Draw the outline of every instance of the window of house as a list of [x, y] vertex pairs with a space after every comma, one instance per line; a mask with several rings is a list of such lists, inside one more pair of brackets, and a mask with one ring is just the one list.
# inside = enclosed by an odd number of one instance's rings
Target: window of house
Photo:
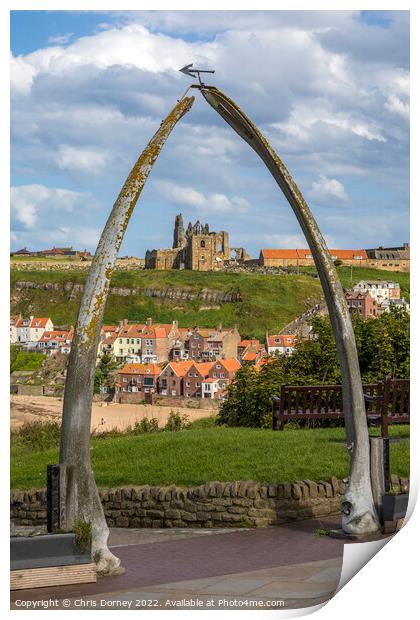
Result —
[[201, 240], [200, 245], [203, 249], [204, 248], [206, 247], [205, 240]]
[[186, 383], [186, 386], [190, 387], [188, 386], [190, 386], [190, 382], [188, 380]]
[[224, 378], [225, 377], [225, 373], [223, 372], [222, 372], [219, 374], [221, 375], [219, 376]]
[[127, 383], [127, 379], [125, 376], [123, 379], [124, 384], [125, 383]]
[[176, 385], [176, 381], [174, 380], [172, 380], [172, 385]]
[[216, 364], [216, 368], [219, 369], [221, 368], [221, 365], [220, 364]]

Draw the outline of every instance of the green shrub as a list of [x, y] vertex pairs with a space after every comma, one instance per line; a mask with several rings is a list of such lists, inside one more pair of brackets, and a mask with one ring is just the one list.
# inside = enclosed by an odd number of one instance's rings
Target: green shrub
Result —
[[134, 425], [134, 427], [131, 432], [125, 434], [131, 434], [136, 435], [146, 433], [150, 433], [159, 432], [158, 419], [154, 418], [149, 419], [145, 417], [139, 422], [138, 420]]
[[17, 430], [12, 430], [11, 435], [11, 443], [29, 451], [40, 451], [58, 447], [60, 440], [60, 423], [53, 421], [51, 422], [29, 422], [24, 424]]
[[185, 414], [181, 415], [177, 412], [171, 411], [169, 415], [168, 419], [164, 428], [165, 431], [169, 431], [174, 432], [184, 430], [188, 428], [190, 424], [188, 415]]
[[78, 518], [72, 525], [72, 530], [75, 535], [75, 543], [76, 549], [78, 553], [82, 554], [89, 550], [91, 545], [92, 535], [92, 526], [90, 521], [86, 521], [82, 518]]

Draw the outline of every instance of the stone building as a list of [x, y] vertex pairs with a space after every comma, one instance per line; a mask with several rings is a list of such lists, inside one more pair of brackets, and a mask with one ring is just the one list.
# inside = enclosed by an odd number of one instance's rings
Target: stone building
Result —
[[210, 232], [208, 223], [203, 225], [198, 221], [193, 225], [189, 223], [185, 231], [182, 214], [178, 214], [175, 219], [173, 238], [173, 247], [168, 249], [147, 250], [145, 257], [145, 268], [162, 270], [177, 269], [185, 269], [205, 271], [223, 270], [224, 262], [230, 259], [229, 236], [226, 231]]

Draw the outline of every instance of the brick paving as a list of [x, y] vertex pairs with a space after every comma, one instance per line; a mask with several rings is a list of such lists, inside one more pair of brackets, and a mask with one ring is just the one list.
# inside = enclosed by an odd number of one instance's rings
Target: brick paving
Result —
[[152, 530], [112, 530], [110, 541], [113, 553], [119, 557], [126, 570], [126, 574], [98, 579], [96, 584], [73, 585], [11, 592], [12, 608], [16, 609], [16, 600], [70, 599], [70, 608], [77, 605], [76, 600], [83, 599], [86, 608], [133, 608], [136, 600], [149, 601], [141, 608], [171, 608], [174, 601], [184, 602], [184, 609], [190, 606], [185, 600], [196, 600], [195, 604], [217, 608], [248, 608], [249, 601], [261, 601], [264, 607], [273, 600], [283, 600], [285, 608], [311, 606], [329, 599], [337, 587], [340, 577], [344, 541], [315, 535], [316, 528], [328, 529], [339, 527], [339, 516], [324, 519], [305, 521], [278, 527], [241, 530]]

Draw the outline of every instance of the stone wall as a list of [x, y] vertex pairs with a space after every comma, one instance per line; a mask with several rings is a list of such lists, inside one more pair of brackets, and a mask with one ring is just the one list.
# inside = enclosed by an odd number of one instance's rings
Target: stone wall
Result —
[[[174, 408], [180, 407], [185, 408], [209, 410], [218, 410], [220, 405], [220, 401], [212, 399], [191, 398], [166, 396], [157, 393], [153, 393], [153, 404], [155, 405]], [[114, 402], [122, 404], [140, 404], [145, 402], [145, 394], [142, 392], [123, 392], [121, 391], [116, 393]]]
[[[333, 477], [327, 481], [314, 482], [309, 480], [290, 483], [262, 484], [254, 481], [212, 482], [196, 487], [184, 488], [173, 486], [164, 487], [138, 486], [99, 490], [108, 524], [112, 527], [246, 527], [264, 527], [314, 517], [339, 514], [345, 481]], [[46, 520], [46, 490], [32, 490], [28, 491], [11, 491], [11, 518], [15, 525], [44, 525]], [[399, 492], [407, 491], [408, 481], [392, 475], [392, 486]]]

